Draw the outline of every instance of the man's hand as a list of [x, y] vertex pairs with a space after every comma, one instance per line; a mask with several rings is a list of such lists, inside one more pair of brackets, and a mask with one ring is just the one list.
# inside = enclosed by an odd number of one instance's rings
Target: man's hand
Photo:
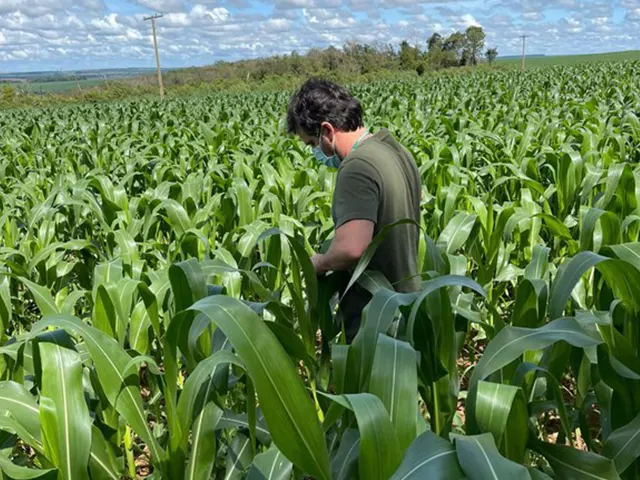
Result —
[[336, 230], [336, 233], [331, 245], [325, 254], [315, 254], [311, 259], [312, 263], [317, 274], [322, 275], [330, 271], [342, 271], [347, 270], [356, 264], [370, 243], [373, 237], [374, 223], [368, 220], [358, 220], [360, 219], [347, 222]]
[[315, 254], [311, 259], [314, 269], [317, 275], [323, 275], [329, 271], [324, 267], [323, 262], [324, 264], [324, 255], [322, 254]]

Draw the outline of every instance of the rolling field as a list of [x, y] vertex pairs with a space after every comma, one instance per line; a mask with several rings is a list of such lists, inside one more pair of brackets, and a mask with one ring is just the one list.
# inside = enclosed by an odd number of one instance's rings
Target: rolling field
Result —
[[335, 173], [317, 164], [308, 148], [283, 132], [289, 93], [197, 96], [164, 101], [142, 100], [54, 108], [0, 111], [0, 437], [0, 477], [56, 479], [405, 479], [634, 479], [640, 476], [640, 93], [640, 62], [625, 61], [431, 78], [427, 81], [382, 82], [352, 87], [363, 104], [368, 128], [388, 128], [415, 156], [423, 181], [420, 262], [422, 286], [416, 293], [398, 294], [384, 277], [366, 268], [374, 243], [349, 279], [374, 294], [353, 344], [345, 345], [334, 319], [339, 273], [316, 279], [309, 257], [332, 236], [331, 202]]
[[[630, 51], [615, 52], [596, 54], [568, 55], [529, 57], [526, 58], [526, 67], [543, 67], [561, 65], [574, 65], [583, 63], [602, 62], [625, 61], [636, 61], [640, 60], [640, 50], [634, 50]], [[512, 57], [508, 58], [499, 58], [495, 61], [499, 64], [512, 64], [519, 67], [521, 63], [521, 57]]]
[[[11, 86], [17, 90], [29, 93], [45, 94], [50, 93], [78, 93], [83, 89], [105, 84], [114, 81], [156, 73], [155, 69], [141, 68], [123, 68], [121, 69], [103, 69], [68, 71], [48, 71], [13, 73], [0, 73], [0, 87], [6, 84]], [[12, 84], [11, 80], [22, 80]], [[3, 84], [3, 80], [10, 81]]]
[[73, 91], [79, 92], [83, 88], [87, 88], [99, 85], [105, 85], [105, 79], [84, 79], [79, 81], [70, 80], [46, 82], [32, 82], [16, 85], [15, 88], [30, 93], [69, 93]]

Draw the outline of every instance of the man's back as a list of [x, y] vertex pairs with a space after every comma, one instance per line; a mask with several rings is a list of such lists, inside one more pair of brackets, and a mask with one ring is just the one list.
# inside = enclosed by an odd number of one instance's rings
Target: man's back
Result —
[[[421, 221], [419, 209], [421, 188], [419, 172], [412, 156], [386, 129], [382, 129], [355, 149], [344, 159], [339, 168], [333, 202], [333, 217], [336, 229], [350, 220], [359, 219], [372, 220], [375, 224], [374, 235], [378, 234], [382, 228], [403, 219], [411, 219], [418, 223]], [[416, 225], [406, 224], [393, 227], [376, 251], [369, 268], [381, 271], [394, 286], [396, 290], [404, 292], [416, 290], [420, 284], [420, 279], [417, 275], [417, 261], [419, 237], [419, 229]], [[362, 303], [353, 298], [344, 303]], [[345, 305], [350, 312], [351, 305]]]

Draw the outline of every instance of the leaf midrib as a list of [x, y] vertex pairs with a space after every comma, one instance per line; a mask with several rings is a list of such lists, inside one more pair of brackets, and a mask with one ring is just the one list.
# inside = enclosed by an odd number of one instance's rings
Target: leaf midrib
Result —
[[224, 306], [220, 305], [216, 305], [238, 326], [240, 331], [247, 341], [249, 346], [252, 348], [259, 363], [273, 389], [284, 408], [291, 422], [294, 426], [296, 431], [303, 442], [308, 452], [312, 454], [311, 457], [318, 468], [320, 473], [325, 470], [319, 462], [312, 450], [308, 444], [306, 437], [302, 435], [295, 417], [291, 415], [288, 407], [271, 376], [270, 372], [266, 367], [253, 343], [246, 334], [242, 326]]
[[[520, 336], [514, 339], [507, 343], [499, 349], [489, 358], [486, 363], [490, 365], [493, 360], [504, 350], [509, 347], [513, 344], [517, 342], [536, 335], [544, 335], [550, 332], [549, 329], [545, 331], [537, 331], [526, 335]], [[584, 335], [580, 333], [572, 330], [551, 330], [551, 334], [552, 333], [562, 334], [577, 335], [575, 334]]]
[[62, 374], [64, 372], [64, 368], [60, 346], [55, 343], [56, 351], [56, 361], [58, 364], [61, 374], [59, 378], [61, 379], [61, 388], [63, 404], [63, 416], [64, 420], [63, 424], [65, 444], [65, 454], [67, 466], [66, 470], [69, 480], [72, 480], [71, 474], [72, 468], [71, 456], [70, 454], [71, 448], [69, 435], [68, 400], [67, 398], [66, 383]]
[[476, 438], [470, 437], [478, 446], [480, 449], [484, 457], [488, 464], [494, 479], [499, 480], [499, 479], [493, 467], [493, 466], [484, 449], [480, 443]]
[[447, 455], [453, 454], [456, 452], [453, 450], [449, 451], [445, 451], [435, 455], [424, 461], [420, 463], [406, 474], [406, 475], [401, 478], [400, 480], [405, 480], [416, 471], [421, 468], [428, 463], [441, 457]]
[[[194, 430], [194, 439], [195, 439], [193, 447], [191, 467], [189, 474], [189, 478], [193, 478], [195, 474], [195, 461], [200, 442], [200, 432], [205, 415], [203, 413], [206, 407], [206, 402], [209, 396], [210, 389], [213, 382], [214, 376], [220, 363], [218, 363], [214, 368], [211, 373], [204, 398], [205, 399], [205, 403], [202, 408], [201, 413], [197, 426]], [[229, 341], [226, 338], [221, 348], [221, 352]]]

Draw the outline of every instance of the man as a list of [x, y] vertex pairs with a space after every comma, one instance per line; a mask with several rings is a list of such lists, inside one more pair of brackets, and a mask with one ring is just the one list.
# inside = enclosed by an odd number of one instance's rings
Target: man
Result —
[[[419, 223], [419, 207], [421, 192], [420, 176], [412, 155], [385, 129], [371, 135], [364, 126], [362, 105], [344, 88], [328, 81], [311, 79], [291, 98], [287, 116], [289, 133], [298, 135], [306, 144], [312, 147], [316, 159], [329, 167], [338, 169], [332, 207], [335, 235], [326, 253], [313, 255], [312, 262], [318, 276], [330, 272], [347, 272], [355, 266], [374, 237], [385, 226], [407, 218]], [[368, 267], [382, 272], [398, 292], [416, 291], [420, 284], [417, 269], [419, 230], [414, 224], [403, 224], [392, 229], [379, 246]], [[356, 284], [346, 295], [339, 309], [349, 344], [358, 331], [362, 311], [372, 296]]]

